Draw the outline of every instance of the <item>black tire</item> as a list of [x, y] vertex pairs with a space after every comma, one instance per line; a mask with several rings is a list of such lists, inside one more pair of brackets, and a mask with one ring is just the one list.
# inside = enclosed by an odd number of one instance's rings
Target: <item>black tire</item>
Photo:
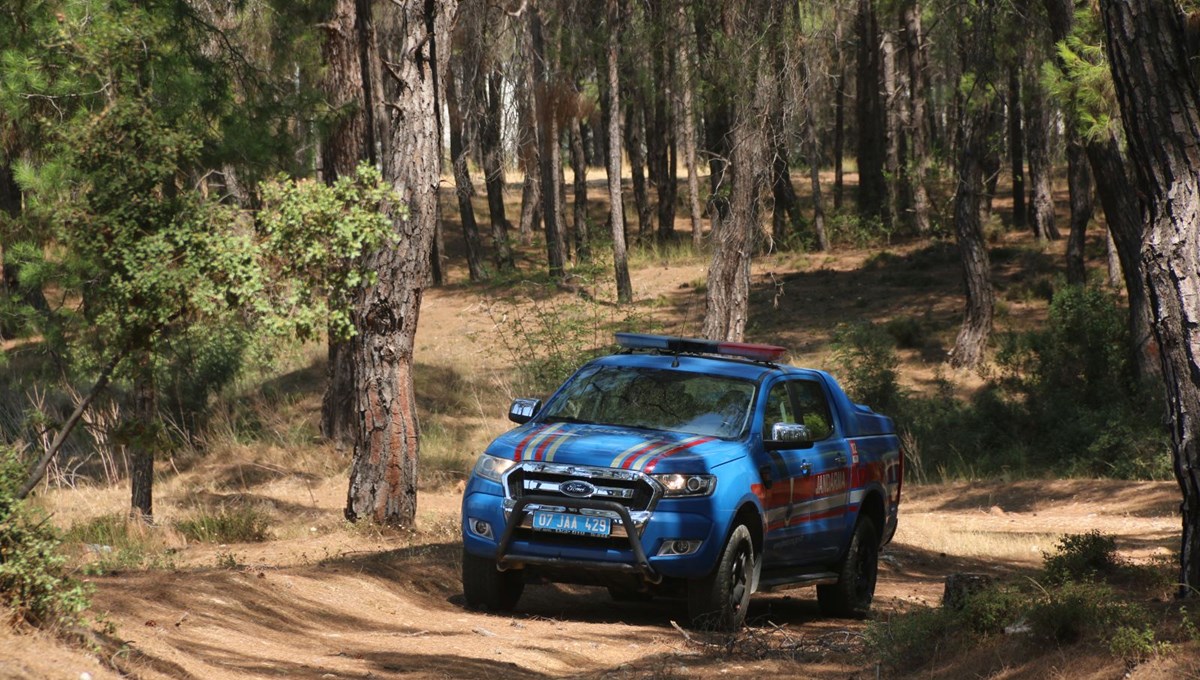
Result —
[[688, 611], [691, 625], [696, 628], [723, 631], [735, 631], [741, 627], [746, 617], [755, 571], [755, 557], [750, 532], [744, 525], [738, 525], [730, 535], [717, 566], [712, 573], [704, 577], [690, 580], [687, 587]]
[[471, 608], [495, 612], [511, 611], [516, 605], [524, 589], [523, 575], [519, 570], [499, 571], [494, 559], [472, 555], [464, 549], [463, 556], [462, 576], [463, 590], [467, 605]]
[[878, 533], [870, 517], [862, 516], [858, 520], [847, 553], [839, 570], [839, 581], [835, 584], [817, 586], [818, 605], [822, 614], [833, 617], [862, 619], [866, 617], [871, 607], [877, 579], [879, 548]]

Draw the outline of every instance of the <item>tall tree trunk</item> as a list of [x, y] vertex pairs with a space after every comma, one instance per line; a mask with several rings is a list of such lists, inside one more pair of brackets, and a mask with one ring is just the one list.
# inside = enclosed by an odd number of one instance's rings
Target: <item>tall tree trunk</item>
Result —
[[909, 170], [907, 174], [911, 204], [913, 226], [918, 233], [925, 234], [931, 230], [930, 212], [931, 206], [926, 183], [930, 164], [928, 147], [929, 127], [925, 105], [928, 93], [924, 39], [921, 20], [921, 8], [919, 0], [910, 0], [902, 4], [901, 21], [903, 28], [905, 65], [908, 84], [905, 102], [907, 109], [907, 120], [906, 131], [909, 154]]
[[1024, 165], [1025, 161], [1025, 146], [1022, 119], [1023, 114], [1021, 69], [1018, 64], [1012, 64], [1009, 69], [1008, 108], [1008, 130], [1011, 171], [1011, 192], [1013, 204], [1012, 221], [1014, 228], [1023, 229], [1028, 225], [1027, 214]]
[[618, 302], [622, 304], [632, 303], [632, 289], [627, 261], [623, 203], [621, 187], [621, 145], [619, 61], [623, 6], [622, 0], [606, 0], [606, 11], [608, 30], [606, 49], [606, 82], [608, 90], [608, 128], [607, 132], [608, 144], [607, 160], [611, 231]]
[[638, 218], [638, 238], [643, 241], [653, 228], [651, 210], [644, 171], [646, 157], [643, 145], [644, 137], [644, 123], [641, 109], [633, 104], [627, 104], [626, 109], [624, 130], [626, 149], [630, 163], [634, 203]]
[[885, 151], [884, 167], [885, 171], [885, 208], [883, 214], [883, 224], [894, 229], [900, 225], [901, 205], [901, 183], [903, 172], [903, 142], [901, 108], [898, 94], [900, 85], [897, 81], [896, 46], [893, 34], [886, 30], [881, 36], [880, 46], [882, 98], [881, 103], [883, 108]]
[[571, 121], [570, 137], [571, 161], [573, 172], [573, 221], [575, 250], [578, 261], [590, 261], [589, 225], [587, 213], [588, 196], [586, 175], [587, 169], [581, 122], [579, 116], [572, 116]]
[[1027, 111], [1028, 133], [1026, 137], [1029, 162], [1029, 174], [1032, 187], [1032, 225], [1035, 236], [1042, 241], [1061, 238], [1055, 224], [1055, 215], [1052, 191], [1051, 138], [1051, 112], [1042, 85], [1037, 79], [1041, 74], [1032, 74], [1027, 85], [1029, 107]]
[[989, 101], [978, 105], [980, 109], [964, 115], [960, 123], [959, 140], [960, 149], [956, 171], [957, 187], [954, 203], [954, 220], [958, 246], [963, 267], [966, 301], [964, 319], [950, 356], [950, 365], [960, 368], [973, 368], [982, 363], [992, 328], [994, 309], [994, 293], [990, 279], [990, 263], [980, 221], [985, 181], [984, 159], [990, 154], [989, 139], [994, 118], [993, 103]]
[[678, 95], [678, 112], [676, 116], [676, 122], [687, 174], [687, 182], [693, 246], [697, 251], [702, 246], [702, 230], [703, 226], [697, 163], [695, 115], [692, 92], [693, 86], [692, 37], [688, 27], [687, 8], [683, 2], [677, 5], [676, 24], [677, 65], [678, 81], [675, 91]]
[[834, 178], [833, 197], [834, 210], [838, 211], [842, 207], [844, 195], [845, 114], [845, 90], [846, 72], [844, 66], [837, 77], [835, 91], [835, 117], [833, 147]]
[[470, 281], [479, 281], [485, 278], [481, 241], [472, 203], [472, 198], [475, 193], [474, 186], [469, 173], [468, 160], [471, 150], [464, 145], [462, 105], [456, 71], [461, 72], [462, 67], [456, 68], [457, 57], [450, 57], [450, 66], [445, 77], [450, 144], [450, 152], [455, 185], [455, 191], [466, 251]]
[[655, 26], [651, 48], [651, 90], [645, 110], [646, 127], [647, 167], [650, 179], [656, 191], [657, 205], [657, 241], [664, 243], [672, 241], [675, 235], [675, 201], [677, 185], [673, 170], [672, 156], [675, 143], [670, 101], [672, 94], [672, 52], [668, 44], [675, 34], [668, 29], [667, 0], [651, 0], [647, 18]]
[[1182, 524], [1179, 597], [1200, 593], [1200, 364], [1200, 150], [1200, 90], [1192, 71], [1183, 17], [1177, 3], [1155, 0], [1100, 1], [1110, 65], [1146, 220], [1141, 256], [1154, 314], [1154, 333], [1159, 345], [1169, 418], [1175, 475], [1182, 494]]
[[[353, 176], [357, 165], [362, 162], [375, 163], [376, 130], [373, 85], [370, 68], [373, 30], [369, 3], [362, 0], [335, 0], [328, 20], [324, 24], [323, 59], [326, 66], [322, 87], [329, 104], [339, 114], [322, 143], [321, 157], [323, 179], [331, 184], [341, 177]], [[355, 415], [353, 409], [354, 364], [349, 343], [330, 332], [328, 342], [328, 384], [322, 400], [321, 432], [340, 450], [352, 446]], [[226, 175], [227, 184], [237, 185], [236, 176], [231, 172]], [[349, 301], [334, 300], [333, 304], [343, 305]]]
[[[745, 74], [740, 85], [734, 88], [735, 123], [730, 130], [730, 166], [727, 171], [732, 175], [729, 194], [729, 216], [713, 226], [713, 257], [708, 271], [705, 319], [702, 332], [705, 338], [724, 341], [742, 341], [748, 318], [751, 259], [760, 227], [759, 212], [760, 196], [771, 180], [771, 164], [767, 156], [769, 152], [768, 125], [770, 102], [777, 93], [771, 60], [758, 55], [740, 55], [735, 65]], [[770, 8], [755, 5], [728, 10], [724, 24], [726, 42], [733, 45], [762, 40], [758, 33], [765, 28], [770, 36], [777, 27]]]
[[1067, 278], [1069, 283], [1083, 285], [1087, 279], [1084, 252], [1087, 226], [1091, 219], [1094, 211], [1092, 177], [1085, 150], [1072, 120], [1068, 116], [1067, 141], [1068, 179], [1070, 198], [1070, 228], [1066, 250]]
[[[486, 101], [486, 110], [481, 117], [480, 140], [482, 149], [484, 173], [496, 266], [499, 271], [508, 271], [514, 268], [514, 258], [509, 238], [510, 225], [507, 219], [504, 200], [505, 180], [500, 134], [502, 126], [502, 81], [500, 71], [492, 70], [486, 76], [486, 96], [478, 96], [479, 100]], [[483, 79], [479, 79], [478, 87], [483, 87]]]
[[785, 122], [785, 106], [793, 106], [785, 89], [784, 73], [788, 72], [783, 42], [776, 40], [770, 47], [772, 54], [772, 65], [775, 75], [776, 93], [770, 102], [768, 122], [771, 157], [771, 183], [774, 205], [772, 217], [772, 238], [775, 248], [781, 248], [786, 244], [791, 234], [798, 230], [802, 221], [799, 203], [790, 175], [790, 153], [787, 142], [788, 131]]
[[813, 205], [813, 231], [817, 241], [817, 248], [824, 253], [830, 250], [830, 246], [825, 225], [825, 215], [820, 177], [819, 165], [821, 157], [820, 139], [817, 127], [813, 124], [815, 105], [809, 100], [808, 105], [810, 112], [809, 136], [810, 182]]
[[858, 212], [863, 218], [884, 220], [887, 196], [887, 188], [884, 171], [887, 144], [886, 133], [886, 116], [881, 90], [882, 55], [880, 34], [873, 0], [858, 0], [858, 13], [856, 19], [857, 57], [857, 87], [856, 114], [858, 130], [857, 160], [859, 179]]
[[715, 3], [700, 3], [695, 6], [695, 25], [698, 57], [702, 66], [701, 80], [712, 84], [713, 90], [707, 100], [708, 107], [704, 114], [704, 147], [709, 156], [709, 192], [707, 202], [711, 233], [715, 235], [729, 214], [728, 191], [721, 188], [730, 180], [726, 176], [730, 153], [730, 139], [733, 117], [733, 96], [730, 91], [730, 84], [721, 70], [729, 61], [729, 56], [724, 52], [730, 48], [722, 41], [714, 38], [714, 26], [719, 29], [722, 24], [722, 14], [730, 11], [730, 5]]
[[345, 514], [352, 521], [365, 517], [385, 525], [411, 526], [415, 520], [419, 434], [412, 378], [414, 340], [421, 300], [430, 265], [429, 259], [437, 215], [437, 193], [440, 176], [441, 135], [439, 114], [449, 46], [449, 26], [456, 8], [456, 0], [399, 0], [388, 10], [394, 12], [394, 35], [388, 36], [386, 61], [391, 77], [386, 84], [391, 110], [392, 141], [389, 155], [384, 158], [384, 174], [407, 208], [407, 216], [394, 215], [398, 242], [366, 257], [367, 268], [378, 273], [378, 281], [360, 290], [353, 315], [358, 334], [353, 340], [356, 371], [355, 406], [359, 417]]
[[537, 89], [534, 64], [535, 58], [531, 56], [529, 24], [525, 23], [519, 28], [524, 48], [519, 59], [520, 66], [517, 83], [518, 122], [520, 133], [518, 144], [518, 154], [524, 175], [519, 226], [520, 241], [524, 245], [530, 245], [534, 232], [541, 228], [542, 216], [542, 189], [540, 179], [540, 131], [537, 118], [535, 93]]
[[562, 280], [565, 275], [566, 250], [565, 229], [560, 218], [563, 213], [561, 204], [562, 190], [561, 186], [562, 164], [560, 141], [561, 132], [554, 83], [558, 77], [557, 66], [547, 61], [552, 53], [547, 51], [543, 34], [544, 25], [538, 6], [529, 6], [529, 12], [532, 55], [535, 67], [535, 103], [537, 111], [542, 208], [542, 218], [545, 229], [549, 275], [556, 280]]
[[154, 454], [158, 444], [158, 414], [153, 365], [150, 350], [144, 350], [135, 367], [132, 416], [133, 424], [129, 445], [131, 494], [131, 517], [149, 523], [153, 523], [153, 498]]

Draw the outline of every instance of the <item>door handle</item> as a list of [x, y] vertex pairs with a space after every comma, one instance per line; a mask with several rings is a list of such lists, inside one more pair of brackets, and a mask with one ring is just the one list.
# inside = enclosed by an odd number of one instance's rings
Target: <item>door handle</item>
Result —
[[812, 468], [811, 464], [806, 461], [802, 461], [799, 466], [799, 471], [802, 476], [808, 476], [811, 474]]
[[844, 465], [846, 461], [846, 456], [843, 454], [839, 454], [834, 458], [834, 462], [838, 465]]

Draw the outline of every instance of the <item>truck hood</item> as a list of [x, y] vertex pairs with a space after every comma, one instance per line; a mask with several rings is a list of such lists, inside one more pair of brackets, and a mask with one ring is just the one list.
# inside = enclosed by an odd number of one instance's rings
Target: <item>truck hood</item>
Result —
[[681, 433], [633, 429], [602, 425], [561, 423], [535, 424], [531, 423], [505, 433], [492, 442], [485, 453], [513, 460], [533, 460], [568, 464], [620, 468], [652, 473], [703, 473], [746, 454], [746, 443]]

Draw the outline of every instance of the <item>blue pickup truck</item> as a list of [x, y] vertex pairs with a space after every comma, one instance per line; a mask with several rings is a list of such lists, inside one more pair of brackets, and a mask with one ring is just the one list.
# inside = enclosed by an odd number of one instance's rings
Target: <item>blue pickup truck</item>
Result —
[[464, 596], [469, 607], [497, 611], [512, 610], [528, 582], [560, 582], [606, 586], [615, 599], [644, 599], [657, 595], [686, 597], [690, 621], [697, 627], [731, 630], [742, 626], [752, 592], [815, 584], [821, 612], [831, 616], [862, 617], [873, 599], [879, 551], [896, 530], [904, 461], [891, 419], [852, 402], [829, 373], [777, 363], [786, 350], [772, 346], [618, 332], [620, 352], [586, 363], [547, 400], [517, 399], [508, 416], [520, 426], [495, 439], [480, 456], [463, 494], [462, 513]]

